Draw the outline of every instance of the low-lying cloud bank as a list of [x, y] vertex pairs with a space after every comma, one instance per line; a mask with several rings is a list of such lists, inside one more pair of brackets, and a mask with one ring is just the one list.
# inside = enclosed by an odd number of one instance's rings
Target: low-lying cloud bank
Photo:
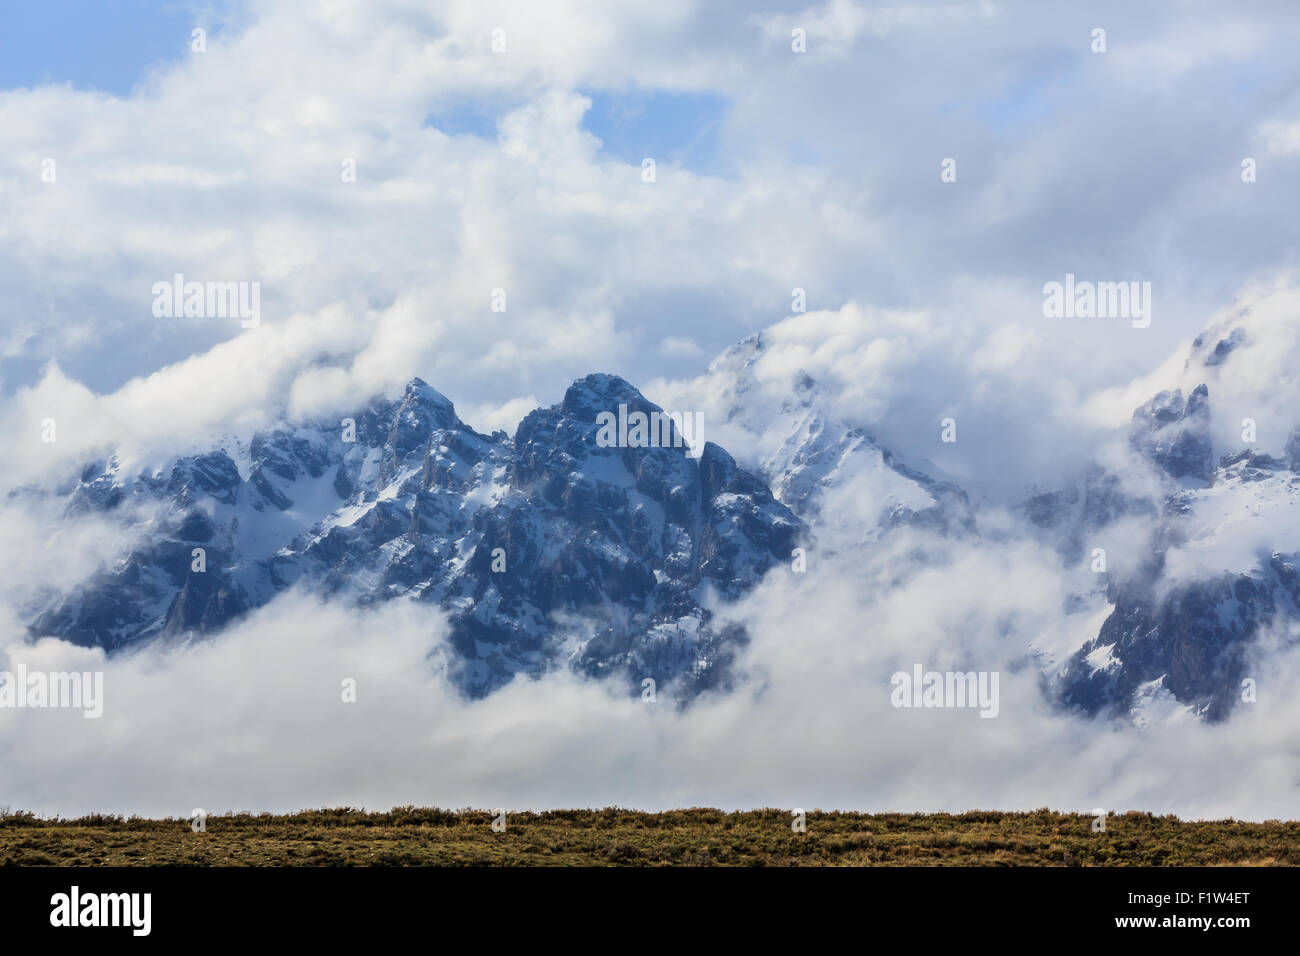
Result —
[[[27, 645], [12, 631], [0, 670], [105, 670], [103, 717], [87, 720], [79, 710], [0, 710], [0, 762], [4, 767], [3, 803], [43, 813], [114, 812], [186, 816], [197, 806], [211, 813], [343, 805], [377, 808], [406, 804], [524, 809], [618, 805], [648, 809], [688, 806], [956, 810], [975, 808], [1141, 809], [1193, 817], [1265, 818], [1294, 816], [1300, 699], [1300, 654], [1282, 653], [1259, 679], [1259, 698], [1216, 727], [1181, 717], [1171, 699], [1153, 704], [1166, 712], [1145, 727], [1084, 720], [1055, 711], [1043, 696], [1029, 644], [1080, 644], [1096, 614], [1062, 615], [1065, 587], [1051, 557], [1032, 544], [957, 544], [939, 567], [914, 557], [920, 537], [899, 535], [866, 557], [810, 555], [806, 573], [778, 569], [731, 614], [745, 621], [751, 633], [735, 691], [678, 707], [665, 687], [652, 703], [560, 671], [539, 680], [520, 679], [482, 701], [464, 701], [442, 676], [444, 622], [435, 608], [403, 601], [364, 611], [289, 592], [211, 642], [113, 657], [50, 639]], [[926, 669], [998, 672], [998, 714], [985, 720], [976, 709], [895, 708], [891, 703], [891, 674], [919, 664]], [[344, 702], [344, 680], [355, 680], [355, 702]]]

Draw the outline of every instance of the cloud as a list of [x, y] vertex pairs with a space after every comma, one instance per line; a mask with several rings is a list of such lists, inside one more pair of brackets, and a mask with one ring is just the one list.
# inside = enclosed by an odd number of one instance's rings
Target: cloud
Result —
[[[100, 395], [246, 335], [228, 322], [154, 319], [148, 311], [151, 283], [172, 275], [262, 282], [265, 324], [316, 323], [330, 309], [350, 315], [354, 334], [279, 342], [295, 363], [357, 364], [367, 382], [414, 372], [468, 402], [504, 402], [524, 389], [546, 395], [597, 366], [641, 381], [674, 371], [654, 342], [691, 337], [710, 353], [780, 317], [794, 287], [806, 289], [812, 309], [864, 306], [932, 311], [941, 303], [1035, 288], [1067, 271], [1154, 280], [1161, 316], [1142, 339], [1079, 329], [1044, 346], [1075, 358], [1076, 372], [1126, 382], [1194, 328], [1207, 303], [1224, 302], [1248, 276], [1287, 262], [1292, 160], [1284, 149], [1250, 188], [1237, 179], [1238, 163], [1258, 132], [1295, 114], [1283, 96], [1243, 100], [1223, 73], [1250, 78], [1251, 63], [1270, 59], [1286, 30], [1238, 11], [1204, 10], [1196, 30], [1154, 12], [1109, 8], [1110, 51], [1089, 52], [1090, 23], [1046, 4], [776, 5], [754, 22], [744, 5], [616, 4], [531, 11], [516, 4], [450, 3], [431, 14], [422, 4], [343, 2], [305, 11], [288, 2], [262, 5], [247, 25], [212, 36], [208, 51], [164, 68], [127, 98], [51, 86], [0, 93], [0, 114], [11, 146], [0, 160], [0, 181], [10, 213], [0, 227], [5, 392], [33, 384], [49, 360]], [[659, 157], [656, 183], [642, 183], [639, 166], [596, 155], [579, 87], [616, 92], [631, 87], [693, 90], [729, 101], [715, 147], [733, 171], [726, 177], [696, 175]], [[761, 24], [799, 18], [872, 48], [842, 56], [764, 47]], [[469, 102], [495, 109], [495, 135], [446, 135], [425, 120], [443, 106]], [[1040, 320], [1031, 295], [1001, 296], [1004, 325]], [[583, 349], [547, 330], [553, 324], [590, 322]], [[915, 62], [945, 62], [945, 81], [911, 74]], [[495, 314], [486, 306], [494, 288], [508, 290], [509, 311]], [[958, 158], [958, 183], [939, 182], [942, 158]], [[296, 376], [266, 371], [281, 401]], [[225, 379], [249, 377], [229, 349]], [[43, 159], [56, 160], [57, 182], [41, 182]], [[506, 31], [506, 51], [492, 52], [494, 29]], [[1203, 104], [1194, 124], [1176, 103]], [[355, 161], [356, 182], [342, 181], [343, 162]], [[889, 90], [863, 102], [857, 90]]]
[[[1233, 302], [1218, 310], [1204, 322], [1204, 333], [1180, 343], [1152, 372], [1122, 386], [1099, 390], [1089, 397], [1084, 413], [1094, 421], [1127, 422], [1133, 408], [1159, 390], [1180, 388], [1185, 396], [1202, 383], [1208, 386], [1210, 398], [1212, 437], [1219, 454], [1248, 447], [1242, 439], [1244, 418], [1256, 423], [1256, 448], [1280, 458], [1289, 433], [1300, 424], [1295, 402], [1300, 393], [1300, 333], [1295, 320], [1300, 311], [1300, 290], [1293, 272], [1285, 272], [1245, 285]], [[1214, 351], [1229, 348], [1220, 357]]]
[[[6, 765], [5, 802], [44, 813], [111, 811], [186, 816], [196, 806], [210, 812], [355, 804], [379, 809], [402, 804], [526, 808], [619, 805], [652, 809], [692, 805], [951, 810], [975, 807], [1147, 810], [1191, 816], [1278, 817], [1291, 813], [1295, 781], [1284, 765], [1296, 755], [1289, 731], [1299, 717], [1296, 653], [1284, 654], [1261, 685], [1259, 702], [1219, 727], [1167, 720], [1142, 729], [1081, 721], [1052, 711], [1041, 694], [1025, 639], [1060, 628], [1061, 581], [1035, 546], [959, 545], [943, 566], [921, 566], [907, 553], [914, 541], [902, 541], [850, 569], [814, 553], [803, 576], [780, 569], [734, 613], [749, 624], [753, 641], [739, 663], [745, 677], [735, 691], [679, 709], [662, 686], [654, 703], [558, 671], [538, 680], [519, 679], [483, 701], [463, 701], [442, 677], [441, 613], [425, 604], [401, 601], [364, 612], [287, 594], [213, 641], [175, 649], [154, 647], [112, 658], [48, 638], [33, 646], [9, 639], [0, 669], [104, 671], [104, 716], [90, 721], [74, 710], [0, 710], [0, 751]], [[983, 720], [975, 710], [897, 709], [890, 704], [890, 675], [919, 663], [927, 669], [999, 671], [999, 714]], [[343, 702], [343, 680], [356, 680], [356, 703]]]
[[667, 357], [674, 358], [698, 358], [704, 355], [703, 351], [694, 340], [687, 337], [670, 336], [663, 339], [660, 345], [660, 352]]

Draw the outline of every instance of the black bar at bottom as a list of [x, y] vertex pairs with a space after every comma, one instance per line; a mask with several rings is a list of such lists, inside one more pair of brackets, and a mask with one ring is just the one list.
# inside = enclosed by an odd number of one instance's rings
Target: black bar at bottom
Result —
[[[1180, 940], [1194, 934], [1229, 945], [1258, 930], [1291, 930], [1296, 870], [1281, 868], [987, 868], [740, 869], [684, 868], [533, 869], [337, 868], [0, 868], [0, 922], [6, 943], [37, 937], [119, 938], [128, 942], [257, 941], [336, 944], [349, 937], [372, 941], [461, 927], [496, 945], [513, 933], [537, 946], [539, 934], [615, 941], [663, 942], [672, 922], [700, 926], [732, 947], [739, 938], [764, 935], [774, 928], [816, 925], [829, 932], [837, 922], [868, 939], [889, 928], [921, 941], [1014, 938], [1029, 934], [1078, 939], [1125, 937]], [[119, 922], [120, 926], [71, 926], [74, 885], [79, 922]], [[144, 896], [148, 894], [148, 934], [144, 936]]]

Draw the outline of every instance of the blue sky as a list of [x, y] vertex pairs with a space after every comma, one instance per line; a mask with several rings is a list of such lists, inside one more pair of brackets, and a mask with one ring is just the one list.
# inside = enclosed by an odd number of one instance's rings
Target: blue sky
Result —
[[724, 173], [726, 164], [718, 150], [719, 132], [726, 115], [728, 100], [716, 94], [653, 90], [623, 90], [617, 91], [583, 90], [592, 100], [592, 106], [585, 119], [585, 127], [601, 139], [606, 154], [623, 162], [639, 164], [643, 158], [650, 157], [709, 175]]
[[148, 71], [187, 55], [191, 30], [200, 24], [215, 33], [222, 15], [232, 12], [231, 3], [185, 3], [174, 0], [49, 0], [43, 3], [7, 3], [0, 35], [0, 88], [31, 87], [36, 85], [69, 83], [75, 87], [126, 96]]

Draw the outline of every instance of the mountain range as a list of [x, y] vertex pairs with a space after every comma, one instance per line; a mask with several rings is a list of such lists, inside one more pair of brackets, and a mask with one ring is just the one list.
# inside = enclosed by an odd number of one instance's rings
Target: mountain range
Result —
[[[514, 679], [564, 667], [589, 677], [611, 677], [635, 692], [648, 677], [686, 701], [703, 690], [727, 691], [746, 632], [717, 613], [771, 574], [797, 573], [800, 550], [817, 547], [830, 527], [864, 550], [899, 528], [946, 542], [980, 542], [980, 510], [960, 487], [907, 465], [868, 430], [834, 414], [830, 391], [801, 371], [777, 394], [754, 373], [768, 345], [760, 333], [725, 351], [705, 373], [715, 400], [709, 414], [755, 439], [744, 463], [713, 442], [698, 447], [602, 447], [597, 420], [620, 406], [647, 414], [663, 411], [620, 377], [595, 373], [572, 383], [558, 404], [528, 413], [512, 435], [479, 433], [459, 419], [451, 401], [419, 379], [336, 420], [289, 421], [130, 473], [111, 451], [52, 489], [22, 488], [11, 495], [53, 497], [67, 523], [93, 515], [119, 522], [130, 544], [85, 581], [35, 597], [27, 611], [30, 632], [121, 653], [159, 640], [179, 644], [211, 636], [292, 587], [364, 605], [399, 599], [428, 603], [447, 615], [448, 675], [466, 696], [483, 697]], [[1118, 521], [1138, 521], [1149, 533], [1137, 571], [1097, 571], [1095, 591], [1110, 609], [1097, 634], [1063, 660], [1042, 660], [1044, 690], [1063, 708], [1085, 715], [1142, 719], [1158, 697], [1209, 721], [1226, 719], [1259, 661], [1260, 636], [1277, 623], [1300, 621], [1300, 559], [1293, 544], [1300, 529], [1300, 432], [1277, 458], [1250, 448], [1214, 455], [1209, 389], [1202, 384], [1189, 393], [1162, 391], [1134, 411], [1127, 441], [1130, 456], [1152, 473], [1158, 493], [1096, 463], [1060, 488], [1031, 492], [1017, 508], [1029, 532], [1050, 543], [1067, 569], [1089, 559], [1089, 540]], [[1220, 341], [1193, 346], [1206, 369], [1227, 362], [1245, 334], [1238, 329]], [[851, 497], [867, 520], [846, 523], [841, 506]], [[1260, 549], [1258, 529], [1270, 528], [1273, 545]]]

